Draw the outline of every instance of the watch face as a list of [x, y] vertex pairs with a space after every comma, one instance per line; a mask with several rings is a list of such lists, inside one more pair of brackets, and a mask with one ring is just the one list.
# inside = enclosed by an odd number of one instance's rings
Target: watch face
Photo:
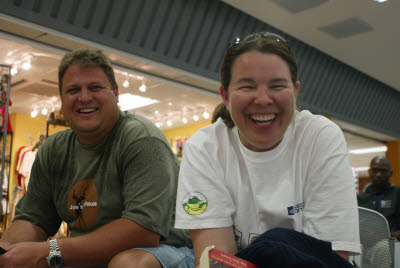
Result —
[[50, 266], [55, 267], [61, 267], [63, 262], [63, 260], [61, 256], [57, 255], [53, 255], [52, 257], [51, 255], [50, 262]]

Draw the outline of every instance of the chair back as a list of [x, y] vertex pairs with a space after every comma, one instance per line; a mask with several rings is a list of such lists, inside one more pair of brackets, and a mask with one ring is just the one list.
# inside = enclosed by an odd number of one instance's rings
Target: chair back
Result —
[[389, 225], [385, 217], [380, 213], [370, 209], [359, 207], [359, 222], [360, 240], [362, 248], [361, 259], [361, 268], [392, 268], [392, 257]]

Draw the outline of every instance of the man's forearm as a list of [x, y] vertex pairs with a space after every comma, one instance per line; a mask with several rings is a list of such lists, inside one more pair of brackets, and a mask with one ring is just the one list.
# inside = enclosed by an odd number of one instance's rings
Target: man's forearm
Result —
[[58, 240], [59, 247], [64, 259], [64, 266], [84, 266], [96, 264], [105, 264], [109, 262], [113, 256], [122, 251], [136, 247], [153, 247], [158, 245], [159, 239], [159, 235], [153, 232], [148, 230], [128, 219], [122, 218], [110, 223], [88, 234], [76, 237], [62, 239]]
[[35, 225], [30, 222], [23, 220], [16, 220], [7, 228], [5, 232], [1, 238], [1, 240], [8, 242], [12, 244], [20, 242], [38, 242], [47, 240], [47, 235], [43, 229]]

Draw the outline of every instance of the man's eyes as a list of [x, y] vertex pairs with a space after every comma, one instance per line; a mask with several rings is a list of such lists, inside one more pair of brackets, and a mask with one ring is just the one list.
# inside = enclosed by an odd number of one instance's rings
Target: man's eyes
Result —
[[[92, 85], [94, 86], [89, 86], [88, 89], [92, 91], [98, 91], [104, 88], [103, 86], [99, 85]], [[66, 93], [72, 94], [80, 91], [82, 89], [77, 87], [75, 88], [71, 88], [66, 90]]]
[[75, 93], [79, 91], [79, 88], [69, 88], [71, 89], [67, 89], [66, 92], [66, 93], [70, 94]]
[[244, 86], [240, 86], [239, 89], [246, 89], [244, 90], [249, 89], [254, 89], [255, 87], [251, 85], [242, 85]]

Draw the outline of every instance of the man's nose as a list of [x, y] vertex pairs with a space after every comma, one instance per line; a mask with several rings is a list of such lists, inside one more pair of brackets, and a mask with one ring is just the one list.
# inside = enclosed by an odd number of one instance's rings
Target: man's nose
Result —
[[90, 100], [92, 96], [91, 97], [91, 92], [86, 88], [82, 88], [79, 93], [79, 101], [80, 101], [84, 102]]

